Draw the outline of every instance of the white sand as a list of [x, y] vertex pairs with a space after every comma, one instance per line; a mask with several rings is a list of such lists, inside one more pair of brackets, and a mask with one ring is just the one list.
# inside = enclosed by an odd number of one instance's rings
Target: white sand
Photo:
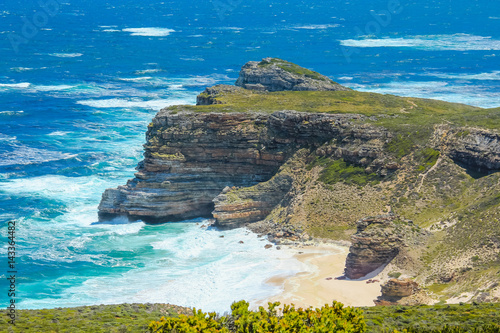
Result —
[[[266, 282], [283, 286], [283, 292], [276, 296], [253, 303], [257, 306], [267, 305], [267, 302], [273, 302], [278, 301], [282, 304], [288, 304], [293, 303], [297, 307], [320, 307], [326, 304], [331, 304], [333, 300], [339, 301], [347, 306], [374, 306], [373, 300], [381, 295], [380, 282], [366, 284], [367, 279], [377, 279], [377, 271], [363, 278], [356, 280], [335, 280], [335, 278], [343, 275], [345, 263], [349, 248], [336, 245], [326, 245], [304, 247], [294, 249], [297, 251], [296, 258], [307, 265], [308, 270], [300, 273], [292, 277], [286, 278], [277, 276], [270, 279]], [[328, 281], [327, 278], [333, 278]]]

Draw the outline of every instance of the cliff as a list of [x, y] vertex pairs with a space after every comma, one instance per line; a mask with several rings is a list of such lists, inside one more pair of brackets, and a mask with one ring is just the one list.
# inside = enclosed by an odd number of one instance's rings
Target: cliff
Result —
[[[221, 193], [225, 187], [246, 187], [268, 181], [283, 163], [300, 148], [318, 146], [333, 138], [343, 142], [334, 153], [347, 159], [361, 155], [365, 158], [364, 164], [375, 169], [385, 167], [378, 160], [373, 163], [375, 155], [368, 146], [361, 152], [353, 152], [351, 148], [363, 146], [362, 141], [371, 142], [385, 136], [385, 132], [369, 131], [367, 127], [354, 124], [362, 116], [352, 115], [308, 114], [291, 111], [281, 111], [270, 114], [248, 113], [209, 113], [181, 112], [165, 109], [158, 113], [148, 129], [143, 162], [139, 166], [135, 178], [119, 188], [106, 190], [99, 206], [100, 218], [105, 219], [114, 215], [126, 215], [132, 220], [141, 219], [149, 222], [175, 220], [211, 215], [216, 197], [216, 215], [218, 224], [235, 226], [264, 219], [271, 210], [283, 197], [289, 184], [283, 180], [281, 185], [273, 185], [269, 192], [259, 191], [259, 198], [253, 197], [251, 202], [232, 204], [228, 189]], [[351, 138], [353, 134], [358, 142], [353, 144]]]
[[[277, 243], [291, 243], [316, 237], [353, 241], [346, 269], [346, 275], [356, 278], [384, 265], [415, 278], [420, 285], [438, 289], [440, 294], [450, 297], [458, 292], [482, 289], [500, 293], [495, 267], [500, 268], [500, 125], [500, 109], [485, 109], [433, 100], [358, 92], [346, 89], [332, 89], [337, 85], [295, 65], [292, 71], [308, 78], [307, 89], [300, 83], [288, 84], [274, 78], [283, 76], [283, 60], [264, 59], [244, 66], [237, 82], [242, 87], [222, 85], [208, 88], [198, 96], [198, 105], [178, 105], [161, 110], [148, 127], [143, 161], [139, 164], [134, 178], [125, 185], [104, 191], [98, 214], [102, 220], [121, 215], [150, 222], [166, 222], [198, 217], [213, 217], [220, 228], [232, 228], [246, 225]], [[368, 226], [366, 217], [389, 213], [399, 215], [395, 219], [383, 224], [372, 218]]]

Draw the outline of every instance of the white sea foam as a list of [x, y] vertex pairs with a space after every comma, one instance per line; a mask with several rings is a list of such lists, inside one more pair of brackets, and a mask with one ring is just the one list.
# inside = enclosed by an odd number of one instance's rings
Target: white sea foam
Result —
[[500, 81], [500, 71], [492, 71], [494, 72], [480, 73], [475, 74], [463, 73], [431, 73], [425, 74], [428, 76], [432, 76], [446, 79], [469, 80], [485, 80]]
[[138, 234], [145, 225], [145, 222], [139, 222], [129, 223], [125, 217], [120, 217], [124, 223], [102, 224], [99, 225], [99, 228], [108, 230], [104, 232], [93, 233], [92, 236], [109, 235], [131, 235]]
[[61, 58], [71, 58], [80, 57], [84, 54], [80, 53], [52, 53], [47, 55]]
[[7, 84], [8, 83], [2, 84], [0, 82], [0, 88], [11, 88], [20, 89], [27, 88], [32, 84], [27, 82], [21, 82], [23, 83]]
[[0, 111], [0, 115], [15, 116], [19, 116], [23, 114], [25, 112], [23, 111]]
[[[18, 138], [17, 137], [13, 136], [11, 136], [0, 133], [0, 141], [14, 141]], [[1, 161], [0, 164], [1, 166]]]
[[[200, 308], [206, 311], [216, 311], [220, 313], [230, 310], [231, 302], [243, 299], [255, 301], [280, 293], [281, 287], [265, 284], [266, 280], [275, 275], [289, 276], [305, 269], [305, 266], [294, 258], [295, 251], [289, 250], [263, 249], [266, 242], [244, 229], [240, 229], [222, 232], [200, 228], [204, 221], [200, 220], [200, 226], [193, 223], [181, 223], [148, 227], [141, 223], [115, 226], [131, 232], [105, 240], [108, 248], [131, 251], [144, 248], [150, 240], [155, 252], [143, 255], [141, 268], [129, 270], [125, 275], [120, 273], [91, 277], [83, 283], [66, 289], [60, 299], [59, 306], [90, 304], [112, 304], [127, 302], [163, 302]], [[40, 308], [47, 305], [50, 299], [23, 300], [22, 307]], [[101, 238], [95, 234], [84, 236], [70, 244], [76, 247], [91, 246], [93, 242], [87, 238]], [[114, 261], [115, 266], [125, 265], [125, 262]], [[172, 244], [168, 245], [164, 238], [171, 240]], [[100, 258], [109, 265], [109, 259]]]
[[72, 158], [77, 155], [53, 151], [29, 147], [21, 145], [16, 145], [14, 151], [4, 153], [0, 153], [0, 166], [15, 165], [24, 165], [42, 163], [46, 162], [59, 160]]
[[13, 67], [9, 69], [13, 70], [11, 71], [21, 72], [34, 70], [34, 68], [22, 67]]
[[218, 29], [223, 30], [234, 30], [232, 31], [244, 30], [244, 28], [236, 27], [218, 27], [213, 29], [220, 30]]
[[191, 57], [189, 58], [180, 58], [181, 60], [188, 61], [205, 61], [205, 59], [200, 57]]
[[119, 32], [122, 30], [112, 29], [105, 29], [101, 31], [105, 32]]
[[140, 75], [151, 73], [156, 73], [161, 71], [161, 69], [156, 68], [154, 69], [139, 70], [135, 71], [135, 74]]
[[46, 135], [53, 136], [65, 136], [70, 133], [72, 132], [60, 131], [56, 131], [52, 132]]
[[[454, 84], [450, 82], [436, 81], [394, 81], [388, 83], [375, 85], [351, 84], [347, 85], [355, 90], [387, 94], [424, 98], [429, 98], [451, 102], [464, 104], [486, 108], [500, 107], [500, 92], [492, 92], [487, 89], [476, 85], [470, 86], [459, 84]], [[488, 93], [483, 93], [483, 91], [488, 91]]]
[[478, 36], [466, 34], [455, 34], [451, 35], [437, 35], [415, 36], [411, 36], [400, 38], [381, 38], [349, 39], [340, 41], [341, 45], [345, 46], [362, 48], [369, 47], [393, 47], [412, 48], [424, 50], [435, 51], [449, 50], [456, 51], [473, 51], [496, 50], [500, 50], [500, 40], [494, 39], [490, 37]]
[[148, 109], [159, 110], [165, 107], [176, 104], [170, 99], [164, 99], [144, 100], [137, 98], [126, 99], [118, 98], [111, 99], [85, 100], [77, 101], [77, 104], [85, 105], [90, 107], [99, 108], [144, 108]]
[[231, 80], [227, 75], [215, 74], [217, 75], [203, 76], [196, 76], [189, 78], [181, 79], [180, 81], [183, 85], [184, 86], [191, 86], [195, 87], [200, 86], [209, 86], [214, 85], [221, 81], [227, 81]]
[[175, 30], [166, 28], [153, 27], [150, 27], [146, 28], [130, 28], [122, 29], [122, 31], [126, 32], [130, 32], [132, 36], [140, 36], [159, 37], [167, 36], [169, 35], [173, 32], [175, 32]]
[[78, 86], [68, 85], [37, 85], [33, 87], [34, 90], [41, 91], [56, 91], [67, 90], [72, 89], [77, 87]]
[[122, 81], [133, 82], [147, 81], [153, 79], [153, 77], [139, 77], [135, 78], [117, 78]]
[[295, 29], [314, 30], [323, 30], [331, 28], [336, 28], [340, 26], [339, 24], [313, 24], [309, 25], [306, 25], [296, 26]]

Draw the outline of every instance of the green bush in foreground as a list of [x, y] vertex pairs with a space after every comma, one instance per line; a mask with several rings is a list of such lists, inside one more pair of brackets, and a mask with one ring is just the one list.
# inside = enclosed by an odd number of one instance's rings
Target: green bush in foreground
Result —
[[217, 318], [215, 313], [204, 313], [199, 310], [193, 309], [193, 316], [182, 315], [177, 318], [163, 318], [159, 321], [152, 322], [149, 326], [150, 333], [164, 333], [168, 332], [185, 333], [206, 332], [210, 333], [221, 332], [256, 333], [274, 332], [287, 333], [299, 333], [315, 332], [321, 333], [340, 332], [366, 332], [366, 325], [360, 309], [348, 307], [344, 308], [342, 303], [334, 301], [331, 306], [327, 305], [320, 308], [297, 309], [292, 305], [284, 305], [283, 308], [276, 309], [280, 304], [279, 302], [269, 303], [268, 311], [260, 306], [258, 311], [249, 311], [249, 302], [241, 301], [231, 305], [232, 312], [230, 316]]

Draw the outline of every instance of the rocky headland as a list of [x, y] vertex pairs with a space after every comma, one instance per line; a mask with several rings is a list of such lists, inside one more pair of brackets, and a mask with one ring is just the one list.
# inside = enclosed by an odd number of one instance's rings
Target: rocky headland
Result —
[[432, 100], [357, 92], [336, 83], [329, 78], [280, 59], [267, 58], [259, 62], [250, 62], [243, 66], [235, 86], [221, 85], [208, 88], [198, 96], [197, 106], [181, 105], [160, 110], [148, 127], [143, 161], [139, 164], [134, 178], [124, 185], [104, 192], [99, 208], [99, 218], [104, 220], [119, 216], [153, 223], [183, 220], [196, 217], [211, 217], [219, 228], [248, 227], [281, 245], [316, 239], [349, 241], [351, 245], [345, 271], [347, 278], [360, 278], [382, 266], [412, 278], [436, 297], [458, 297], [482, 289], [494, 295], [499, 294], [500, 243], [500, 109], [486, 109]]

